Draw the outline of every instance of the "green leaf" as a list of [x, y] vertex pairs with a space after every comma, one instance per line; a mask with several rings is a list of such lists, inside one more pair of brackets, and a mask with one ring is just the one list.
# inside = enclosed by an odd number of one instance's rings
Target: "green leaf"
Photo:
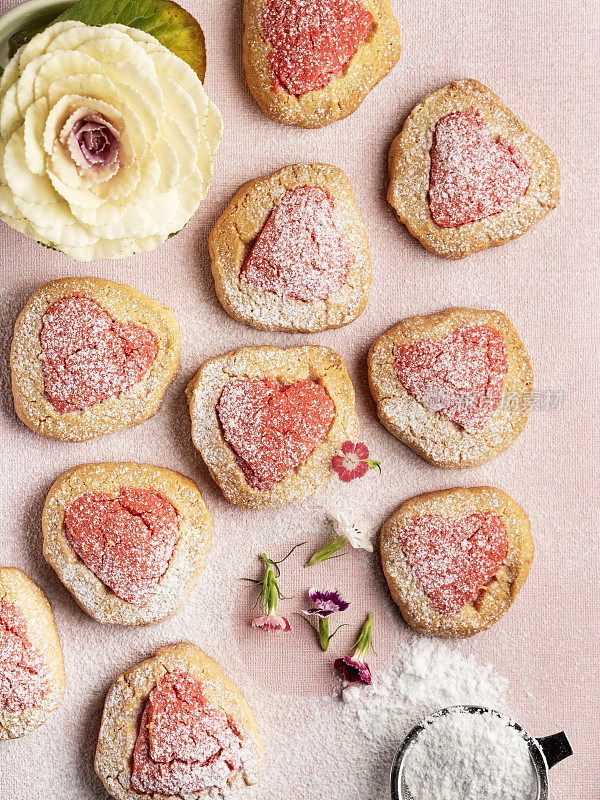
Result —
[[[111, 23], [118, 23], [144, 31], [153, 36], [167, 48], [184, 61], [196, 72], [201, 81], [204, 80], [206, 68], [206, 52], [204, 35], [199, 23], [192, 15], [172, 0], [81, 0], [51, 21], [75, 20], [93, 26], [99, 26]], [[18, 47], [28, 41], [43, 28], [38, 28], [14, 34], [10, 40], [10, 55], [12, 56]]]

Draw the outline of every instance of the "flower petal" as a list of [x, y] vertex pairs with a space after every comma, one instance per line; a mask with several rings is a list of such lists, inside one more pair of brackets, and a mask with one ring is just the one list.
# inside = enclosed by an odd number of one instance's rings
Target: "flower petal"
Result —
[[251, 624], [253, 628], [259, 628], [271, 631], [280, 632], [288, 632], [291, 628], [289, 621], [285, 618], [278, 615], [271, 614], [253, 619]]
[[124, 62], [103, 63], [104, 73], [116, 84], [123, 83], [136, 90], [156, 109], [165, 109], [165, 99], [153, 65], [149, 69], [138, 65]]
[[344, 680], [349, 683], [359, 683], [370, 684], [372, 679], [368, 663], [356, 660], [349, 656], [334, 660], [334, 669], [341, 674]]
[[18, 63], [19, 71], [22, 72], [31, 61], [46, 52], [54, 40], [65, 31], [76, 28], [82, 29], [86, 27], [85, 24], [79, 21], [69, 20], [56, 23], [46, 28], [35, 36], [18, 51]]
[[[156, 73], [153, 61], [150, 55], [141, 47], [129, 37], [116, 36], [114, 31], [109, 30], [107, 35], [98, 35], [83, 43], [76, 52], [86, 55], [101, 62], [104, 67], [103, 71], [116, 83], [123, 80], [130, 66], [137, 66], [146, 75], [154, 77]], [[116, 63], [122, 64], [124, 68], [120, 72], [120, 76], [111, 73], [107, 68], [110, 64], [114, 67]]]
[[197, 142], [204, 127], [207, 108], [206, 104], [201, 118], [201, 114], [190, 93], [185, 90], [174, 80], [164, 75], [159, 75], [158, 80], [164, 99], [164, 106], [166, 115], [173, 119], [188, 136]]
[[7, 141], [17, 128], [22, 124], [23, 120], [17, 101], [17, 87], [16, 84], [9, 88], [2, 101], [2, 105], [0, 113], [0, 135], [3, 140]]
[[89, 191], [94, 195], [103, 201], [108, 200], [114, 205], [121, 205], [124, 200], [136, 190], [140, 182], [141, 177], [140, 166], [139, 162], [135, 162], [126, 167], [122, 166], [108, 181], [99, 183], [97, 182], [89, 185]]
[[206, 124], [205, 127], [205, 133], [208, 143], [213, 155], [222, 139], [223, 133], [223, 121], [221, 113], [215, 104], [209, 100], [209, 105]]
[[53, 81], [49, 88], [47, 95], [50, 107], [55, 105], [61, 98], [67, 95], [72, 95], [92, 98], [106, 102], [114, 106], [118, 99], [118, 95], [114, 84], [106, 75], [98, 73], [87, 73], [63, 76]]
[[355, 478], [363, 477], [367, 473], [369, 469], [369, 464], [365, 461], [360, 461], [353, 470]]
[[[35, 70], [34, 97], [26, 104], [28, 105], [35, 99], [49, 94], [50, 87], [55, 80], [66, 75], [89, 74], [98, 74], [103, 72], [101, 63], [85, 54], [75, 51], [59, 51], [42, 57], [43, 61]], [[28, 71], [32, 67], [33, 62], [27, 67]]]
[[47, 175], [50, 180], [55, 191], [65, 199], [69, 206], [77, 206], [89, 208], [98, 208], [103, 201], [94, 194], [87, 188], [76, 188], [65, 183], [51, 170], [47, 170]]
[[161, 136], [154, 146], [154, 152], [160, 165], [160, 181], [157, 189], [161, 192], [168, 191], [177, 184], [181, 173], [179, 163], [175, 149]]
[[18, 49], [14, 56], [6, 66], [0, 78], [0, 95], [6, 93], [11, 86], [15, 83], [18, 78], [20, 73], [19, 66], [19, 59], [24, 47], [24, 46]]
[[40, 176], [44, 175], [46, 167], [46, 154], [42, 145], [43, 133], [49, 109], [49, 105], [46, 98], [40, 98], [28, 108], [25, 117], [23, 130], [25, 150], [25, 162], [30, 171]]
[[356, 443], [355, 451], [356, 455], [362, 460], [369, 459], [369, 450], [367, 446], [361, 442]]
[[348, 609], [349, 603], [342, 599], [337, 589], [316, 590], [313, 586], [308, 593], [310, 598], [316, 606], [316, 609], [311, 609], [309, 613], [315, 613], [320, 612], [322, 616], [326, 616], [332, 613]]
[[174, 215], [169, 222], [170, 233], [175, 233], [182, 229], [189, 221], [197, 210], [199, 201], [203, 199], [206, 195], [208, 188], [203, 182], [202, 177], [198, 169], [193, 169], [186, 180], [179, 187], [179, 206]]
[[[71, 51], [79, 49], [85, 43], [93, 39], [98, 39], [98, 27], [85, 25], [68, 28], [60, 32], [45, 49], [45, 52], [53, 52], [57, 50], [64, 50]], [[110, 37], [130, 39], [126, 32], [115, 28], [109, 25], [105, 25], [101, 29], [107, 36], [110, 31]]]
[[163, 115], [162, 108], [160, 116], [152, 106], [138, 90], [126, 84], [122, 83], [117, 85], [119, 98], [117, 105], [126, 120], [126, 125], [130, 124], [126, 109], [128, 108], [135, 114], [136, 120], [140, 120], [145, 131], [145, 138], [148, 146], [151, 147], [157, 139], [160, 128], [160, 122]]
[[172, 79], [190, 95], [197, 109], [203, 124], [207, 106], [207, 97], [200, 80], [195, 72], [188, 64], [165, 48], [160, 51], [149, 54], [158, 76], [165, 76]]

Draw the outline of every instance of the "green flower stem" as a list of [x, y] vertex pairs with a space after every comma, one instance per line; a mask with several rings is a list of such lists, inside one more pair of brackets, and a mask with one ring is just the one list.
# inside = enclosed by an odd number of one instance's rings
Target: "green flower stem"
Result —
[[298, 614], [301, 618], [305, 620], [315, 633], [319, 642], [321, 648], [324, 652], [328, 650], [329, 644], [331, 640], [341, 628], [346, 626], [341, 624], [330, 634], [329, 622], [328, 618], [319, 617], [317, 627], [305, 616], [301, 614]]
[[324, 652], [328, 649], [330, 639], [329, 630], [329, 620], [325, 617], [320, 617], [319, 620], [319, 632], [318, 630], [319, 641], [321, 648]]
[[269, 614], [275, 614], [280, 593], [275, 573], [270, 560], [263, 552], [260, 557], [265, 565], [265, 572], [262, 586], [260, 602], [261, 610], [265, 611]]
[[364, 661], [370, 647], [373, 633], [373, 612], [370, 612], [362, 628], [359, 636], [354, 646], [354, 654], [358, 661]]
[[372, 459], [368, 459], [367, 462], [369, 469], [372, 469], [376, 468], [379, 470], [379, 474], [382, 475], [381, 462]]
[[336, 556], [334, 555], [347, 544], [347, 538], [343, 535], [333, 539], [324, 545], [314, 553], [304, 566], [306, 567], [312, 566]]

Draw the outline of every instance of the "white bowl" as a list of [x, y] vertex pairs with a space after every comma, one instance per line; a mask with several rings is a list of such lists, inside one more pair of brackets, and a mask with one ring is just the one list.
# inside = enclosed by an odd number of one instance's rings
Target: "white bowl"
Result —
[[60, 14], [75, 3], [75, 0], [29, 0], [16, 6], [0, 17], [0, 67], [4, 68], [8, 62], [8, 55], [9, 39], [14, 33], [47, 25]]

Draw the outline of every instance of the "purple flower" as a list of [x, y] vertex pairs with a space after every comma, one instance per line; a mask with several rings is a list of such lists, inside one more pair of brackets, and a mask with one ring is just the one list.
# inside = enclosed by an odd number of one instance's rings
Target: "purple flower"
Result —
[[334, 660], [334, 669], [341, 674], [344, 680], [349, 683], [358, 683], [371, 684], [371, 675], [369, 666], [365, 661], [356, 659], [350, 656], [345, 657]]
[[370, 611], [362, 628], [359, 636], [354, 646], [354, 651], [352, 655], [339, 658], [334, 661], [334, 669], [341, 674], [344, 680], [349, 683], [363, 683], [367, 685], [371, 683], [371, 674], [370, 669], [365, 659], [368, 653], [371, 644], [373, 629], [373, 613]]
[[350, 604], [342, 598], [337, 590], [326, 590], [320, 591], [313, 587], [309, 590], [308, 595], [316, 607], [304, 611], [305, 614], [314, 615], [323, 618], [327, 617], [334, 613], [346, 610]]
[[308, 592], [310, 598], [316, 606], [302, 612], [308, 616], [315, 615], [318, 619], [318, 626], [316, 629], [310, 621], [309, 623], [317, 635], [320, 645], [323, 651], [327, 651], [330, 642], [333, 637], [342, 626], [338, 626], [330, 635], [329, 622], [329, 617], [333, 614], [337, 612], [346, 610], [350, 603], [342, 599], [337, 589], [320, 591], [313, 587]]
[[80, 170], [98, 170], [102, 168], [115, 166], [119, 156], [120, 134], [117, 128], [102, 114], [92, 109], [80, 109], [67, 123], [61, 134], [61, 139], [68, 149], [75, 163]]

